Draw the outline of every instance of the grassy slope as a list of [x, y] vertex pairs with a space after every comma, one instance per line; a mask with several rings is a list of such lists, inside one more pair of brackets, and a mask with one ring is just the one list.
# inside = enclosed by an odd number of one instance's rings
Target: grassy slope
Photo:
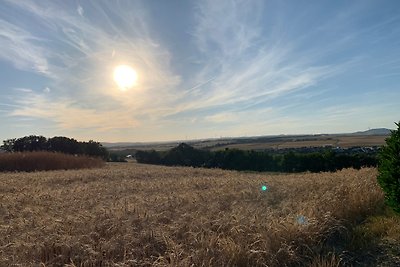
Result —
[[[365, 239], [362, 234], [355, 235], [345, 228], [355, 226], [382, 205], [382, 193], [376, 183], [376, 169], [346, 170], [335, 173], [276, 175], [189, 168], [173, 168], [129, 163], [125, 164], [109, 164], [103, 169], [0, 174], [0, 266], [7, 266], [12, 264], [33, 265], [43, 262], [47, 266], [67, 264], [71, 266], [84, 266], [106, 264], [124, 266], [214, 266], [275, 266], [295, 265], [333, 266], [357, 260], [356, 255], [340, 253], [352, 246], [356, 250]], [[299, 215], [305, 216], [306, 224], [300, 224], [296, 221]], [[269, 188], [265, 193], [260, 190], [262, 184], [267, 184]], [[344, 244], [344, 236], [349, 236]]]
[[353, 261], [359, 265], [368, 266], [374, 265], [375, 266], [400, 266], [400, 216], [385, 208], [381, 213], [369, 216], [363, 223], [355, 226], [352, 230], [351, 238], [348, 242], [347, 247], [356, 256]]

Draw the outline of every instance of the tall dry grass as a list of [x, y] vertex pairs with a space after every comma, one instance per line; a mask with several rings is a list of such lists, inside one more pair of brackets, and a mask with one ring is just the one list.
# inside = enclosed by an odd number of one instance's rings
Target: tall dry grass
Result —
[[[335, 173], [279, 175], [190, 168], [179, 168], [134, 164], [117, 164], [113, 163], [102, 169], [90, 170], [0, 174], [0, 266], [18, 264], [25, 266], [83, 266], [316, 266], [339, 266], [346, 260], [343, 255], [330, 253], [329, 249], [333, 247], [340, 249], [341, 244], [340, 234], [346, 233], [346, 226], [357, 222], [383, 204], [383, 195], [376, 182], [376, 169], [345, 170]], [[299, 216], [304, 216], [305, 224], [298, 223]], [[263, 183], [269, 187], [265, 192], [260, 190]]]
[[30, 152], [12, 153], [8, 153], [0, 154], [0, 172], [19, 171], [29, 172], [36, 171], [41, 171], [65, 169], [72, 169], [95, 168], [104, 166], [104, 162], [100, 159], [87, 157], [88, 156], [77, 156], [59, 153], [51, 152]]

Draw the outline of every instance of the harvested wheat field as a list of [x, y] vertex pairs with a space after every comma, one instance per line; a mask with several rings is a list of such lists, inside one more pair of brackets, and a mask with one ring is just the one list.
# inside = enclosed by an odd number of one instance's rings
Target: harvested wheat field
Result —
[[[247, 173], [218, 170], [165, 167], [129, 163], [125, 164], [110, 164], [100, 169], [39, 172], [29, 173], [0, 173], [0, 266], [236, 266], [338, 266], [346, 260], [344, 255], [329, 252], [341, 246], [341, 239], [346, 233], [346, 226], [358, 222], [382, 204], [383, 195], [376, 181], [376, 169], [344, 170], [336, 173], [306, 174], [281, 174]], [[264, 184], [268, 187], [264, 191], [260, 190]]]

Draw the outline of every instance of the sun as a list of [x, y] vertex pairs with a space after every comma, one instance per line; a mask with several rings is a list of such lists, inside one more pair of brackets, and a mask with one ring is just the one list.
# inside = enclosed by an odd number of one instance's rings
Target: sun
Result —
[[114, 79], [114, 80], [120, 89], [120, 90], [124, 91], [131, 88], [136, 85], [137, 81], [137, 72], [131, 67], [127, 65], [120, 65], [116, 67], [115, 67], [113, 75]]

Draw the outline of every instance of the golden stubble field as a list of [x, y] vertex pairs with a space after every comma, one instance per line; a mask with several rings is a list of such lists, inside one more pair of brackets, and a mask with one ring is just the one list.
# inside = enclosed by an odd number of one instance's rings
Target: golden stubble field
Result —
[[[382, 204], [383, 195], [376, 181], [376, 169], [344, 170], [336, 173], [306, 174], [282, 174], [248, 173], [218, 170], [154, 166], [131, 163], [121, 164], [112, 163], [100, 169], [19, 173], [0, 173], [0, 266], [256, 266], [282, 266], [289, 265], [336, 266], [342, 260], [340, 255], [328, 253], [327, 248], [340, 246], [337, 236], [346, 232], [345, 226], [357, 222]], [[260, 190], [262, 185], [268, 185], [267, 191]]]

